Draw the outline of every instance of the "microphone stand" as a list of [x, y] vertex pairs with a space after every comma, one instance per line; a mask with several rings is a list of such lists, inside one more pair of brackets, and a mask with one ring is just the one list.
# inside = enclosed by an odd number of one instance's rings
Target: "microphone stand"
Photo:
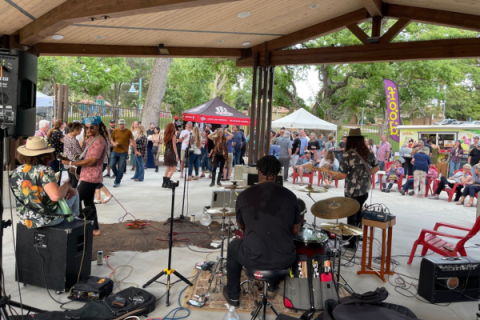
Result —
[[198, 226], [197, 224], [189, 220], [184, 214], [184, 212], [185, 198], [188, 197], [187, 181], [188, 169], [188, 158], [189, 156], [188, 151], [191, 144], [192, 136], [192, 132], [190, 132], [189, 144], [187, 148], [184, 150], [185, 154], [185, 158], [184, 175], [184, 188], [183, 193], [182, 206], [181, 215], [177, 218], [175, 218], [173, 222], [188, 222], [196, 226]]
[[158, 274], [151, 279], [145, 284], [141, 287], [145, 288], [153, 282], [157, 282], [156, 280], [164, 275], [167, 275], [167, 283], [160, 283], [167, 286], [166, 299], [166, 306], [169, 307], [170, 290], [171, 286], [170, 279], [171, 274], [175, 275], [181, 280], [190, 286], [194, 286], [191, 282], [177, 271], [171, 268], [172, 257], [173, 237], [173, 230], [175, 199], [175, 190], [179, 185], [178, 181], [175, 183], [171, 182], [172, 193], [171, 216], [170, 220], [169, 245], [168, 263], [168, 267]]

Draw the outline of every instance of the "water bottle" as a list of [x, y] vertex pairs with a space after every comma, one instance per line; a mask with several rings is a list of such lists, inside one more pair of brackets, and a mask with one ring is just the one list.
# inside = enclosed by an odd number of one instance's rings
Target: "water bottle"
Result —
[[234, 306], [230, 306], [229, 304], [225, 304], [225, 305], [228, 309], [227, 313], [224, 315], [223, 320], [238, 320], [240, 319], [238, 314], [236, 313], [235, 308]]

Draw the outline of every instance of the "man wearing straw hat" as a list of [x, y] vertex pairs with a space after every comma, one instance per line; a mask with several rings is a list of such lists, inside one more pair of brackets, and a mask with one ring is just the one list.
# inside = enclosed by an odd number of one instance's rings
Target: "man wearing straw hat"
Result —
[[[16, 209], [20, 218], [20, 222], [29, 228], [36, 228], [52, 226], [59, 224], [65, 220], [69, 221], [73, 221], [72, 212], [75, 216], [79, 214], [79, 196], [75, 189], [71, 187], [69, 183], [65, 183], [61, 186], [58, 185], [53, 169], [46, 164], [54, 160], [54, 148], [48, 147], [46, 141], [41, 137], [30, 137], [25, 144], [17, 149], [18, 153], [17, 158], [22, 165], [15, 169], [10, 176], [10, 187], [16, 199]], [[64, 206], [65, 200], [68, 207]]]

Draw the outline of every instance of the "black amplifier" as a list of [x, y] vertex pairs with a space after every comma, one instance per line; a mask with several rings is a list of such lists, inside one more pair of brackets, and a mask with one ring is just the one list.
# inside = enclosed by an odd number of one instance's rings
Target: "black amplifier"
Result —
[[29, 229], [21, 223], [17, 223], [16, 255], [16, 259], [18, 267], [18, 272], [16, 276], [17, 281], [26, 284], [41, 287], [45, 287], [45, 277], [49, 289], [60, 291], [67, 290], [77, 283], [77, 278], [80, 271], [80, 280], [90, 275], [91, 265], [93, 234], [93, 228], [92, 221], [87, 221], [85, 226], [84, 221], [76, 220], [70, 223], [65, 221], [58, 225], [49, 227], [34, 229]]
[[480, 261], [469, 257], [462, 257], [458, 258], [448, 257], [433, 257], [431, 258], [423, 258], [421, 263], [418, 288], [418, 294], [431, 303], [438, 303], [480, 300]]

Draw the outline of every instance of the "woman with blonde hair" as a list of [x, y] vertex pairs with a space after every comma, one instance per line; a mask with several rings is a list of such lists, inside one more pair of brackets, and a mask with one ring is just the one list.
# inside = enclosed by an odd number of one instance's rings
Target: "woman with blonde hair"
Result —
[[193, 129], [193, 133], [192, 137], [190, 141], [192, 145], [189, 145], [188, 170], [188, 181], [192, 181], [192, 172], [195, 168], [195, 176], [193, 180], [199, 180], [199, 174], [200, 158], [201, 152], [202, 142], [199, 128], [196, 125]]
[[[325, 155], [325, 156], [321, 161], [319, 165], [320, 168], [324, 168], [333, 171], [338, 171], [339, 167], [339, 162], [336, 158], [334, 153], [332, 150], [328, 150]], [[326, 183], [327, 188], [328, 186], [329, 188], [333, 181], [332, 180], [328, 173], [329, 172], [321, 172], [322, 175], [323, 173], [325, 183]]]
[[135, 181], [140, 182], [144, 180], [144, 159], [146, 158], [146, 154], [148, 142], [145, 129], [143, 125], [138, 125], [137, 130], [137, 136], [135, 141], [137, 150], [135, 154], [135, 174], [131, 179]]
[[163, 137], [160, 132], [160, 128], [155, 126], [154, 130], [154, 134], [152, 136], [152, 143], [153, 141], [152, 152], [154, 157], [155, 165], [155, 172], [158, 172], [158, 168], [159, 164], [158, 156], [160, 155], [162, 149]]
[[[132, 165], [131, 171], [135, 171], [135, 163], [136, 163], [133, 145], [131, 143], [130, 148], [130, 165]], [[138, 121], [134, 121], [131, 126], [131, 131], [135, 140], [136, 140], [138, 134], [137, 130], [139, 125]]]
[[170, 179], [176, 170], [177, 162], [176, 131], [174, 123], [168, 123], [165, 129], [164, 134], [165, 153], [164, 154], [164, 165], [167, 167], [164, 174], [162, 188], [168, 188], [170, 184]]

